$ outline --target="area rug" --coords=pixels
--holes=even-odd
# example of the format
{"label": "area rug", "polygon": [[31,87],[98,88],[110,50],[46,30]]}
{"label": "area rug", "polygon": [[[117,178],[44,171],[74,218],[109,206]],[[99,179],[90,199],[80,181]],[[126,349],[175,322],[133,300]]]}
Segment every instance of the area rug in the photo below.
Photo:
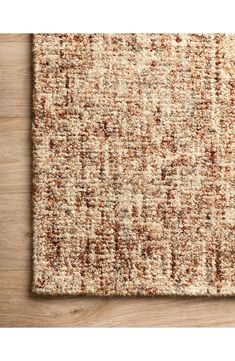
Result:
{"label": "area rug", "polygon": [[235,35],[221,34],[36,34],[33,41],[34,75],[33,165],[33,231],[34,235],[33,276],[33,291],[40,294],[63,295],[235,295],[234,185],[234,149],[233,145],[235,112]]}

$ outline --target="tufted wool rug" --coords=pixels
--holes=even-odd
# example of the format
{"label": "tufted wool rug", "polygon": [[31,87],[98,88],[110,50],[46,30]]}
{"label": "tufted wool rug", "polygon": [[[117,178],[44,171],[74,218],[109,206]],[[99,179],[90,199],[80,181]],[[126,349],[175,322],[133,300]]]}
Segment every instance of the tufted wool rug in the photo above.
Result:
{"label": "tufted wool rug", "polygon": [[33,184],[34,275],[33,291],[42,294],[138,295],[235,295],[234,184],[234,148],[231,143],[234,136],[235,84],[235,35],[208,34],[34,34],[33,47],[34,65]]}

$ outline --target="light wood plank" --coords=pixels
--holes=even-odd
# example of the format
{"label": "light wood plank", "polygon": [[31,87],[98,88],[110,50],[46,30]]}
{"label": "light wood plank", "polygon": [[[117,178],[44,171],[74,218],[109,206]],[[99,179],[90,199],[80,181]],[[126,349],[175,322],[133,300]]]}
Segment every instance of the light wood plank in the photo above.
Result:
{"label": "light wood plank", "polygon": [[0,118],[0,188],[0,207],[1,211],[0,226],[0,270],[26,270],[32,268],[30,263],[32,246],[31,215],[31,140],[30,138],[31,118]]}
{"label": "light wood plank", "polygon": [[31,117],[32,110],[31,91],[31,77],[32,73],[31,52],[31,41],[25,42],[1,42],[0,47],[0,117]]}
{"label": "light wood plank", "polygon": [[31,271],[31,266],[30,262],[32,257],[32,237],[31,214],[31,197],[29,191],[28,194],[20,193],[0,194],[0,208],[1,212],[0,225],[0,271],[9,271],[16,270],[18,271],[25,270]]}
{"label": "light wood plank", "polygon": [[13,34],[3,33],[1,34],[0,35],[0,42],[30,42],[32,37],[32,34]]}
{"label": "light wood plank", "polygon": [[30,118],[0,118],[0,170],[0,194],[20,193],[30,193],[31,171],[31,140],[30,136],[31,120]]}

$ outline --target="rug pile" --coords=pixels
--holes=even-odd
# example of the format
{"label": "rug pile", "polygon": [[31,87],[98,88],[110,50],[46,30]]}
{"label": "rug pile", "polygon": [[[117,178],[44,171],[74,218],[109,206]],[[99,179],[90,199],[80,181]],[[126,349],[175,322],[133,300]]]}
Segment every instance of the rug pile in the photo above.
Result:
{"label": "rug pile", "polygon": [[42,294],[141,295],[235,295],[234,187],[234,148],[232,142],[234,136],[235,84],[235,35],[207,34],[36,34],[33,41],[34,73],[33,173],[34,292]]}

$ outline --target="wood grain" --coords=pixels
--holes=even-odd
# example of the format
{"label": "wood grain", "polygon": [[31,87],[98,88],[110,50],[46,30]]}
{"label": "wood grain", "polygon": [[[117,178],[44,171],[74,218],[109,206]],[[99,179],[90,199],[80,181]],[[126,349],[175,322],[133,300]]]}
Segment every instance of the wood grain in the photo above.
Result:
{"label": "wood grain", "polygon": [[31,40],[32,35],[30,34],[9,34],[7,33],[3,34],[4,33],[0,34],[0,42],[30,42]]}
{"label": "wood grain", "polygon": [[0,117],[31,117],[31,75],[32,71],[31,56],[31,46],[30,41],[26,42],[0,42],[0,96]]}
{"label": "wood grain", "polygon": [[31,116],[31,44],[29,35],[17,38],[13,35],[4,40],[5,35],[0,35],[0,42],[0,175],[0,309],[0,326],[5,327],[79,326],[84,327],[148,327],[164,326],[173,327],[230,327],[235,326],[235,305],[234,298],[162,297],[135,297],[116,297],[112,298],[94,297],[40,297],[33,295],[30,290],[31,280],[32,237],[31,218],[31,143],[30,138]]}

